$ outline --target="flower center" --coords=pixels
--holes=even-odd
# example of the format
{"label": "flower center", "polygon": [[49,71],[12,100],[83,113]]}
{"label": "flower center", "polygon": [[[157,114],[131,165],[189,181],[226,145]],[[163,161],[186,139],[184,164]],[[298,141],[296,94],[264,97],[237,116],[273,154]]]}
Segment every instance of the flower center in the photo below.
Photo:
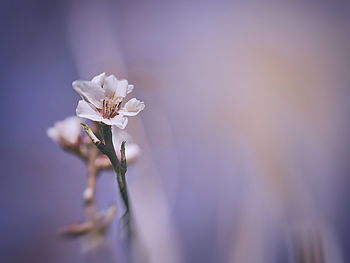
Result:
{"label": "flower center", "polygon": [[102,113],[103,118],[108,119],[113,118],[119,114],[118,111],[120,108],[121,102],[116,103],[115,100],[108,99],[104,99],[103,102],[103,106],[102,110],[100,110],[101,115]]}

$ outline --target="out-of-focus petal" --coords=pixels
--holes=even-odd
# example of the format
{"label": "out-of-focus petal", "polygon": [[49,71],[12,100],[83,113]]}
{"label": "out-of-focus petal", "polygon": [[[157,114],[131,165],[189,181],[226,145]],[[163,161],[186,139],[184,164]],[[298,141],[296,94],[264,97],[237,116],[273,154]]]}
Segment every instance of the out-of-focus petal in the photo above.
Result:
{"label": "out-of-focus petal", "polygon": [[132,92],[134,88],[134,85],[127,85],[127,89],[126,93],[128,94]]}
{"label": "out-of-focus petal", "polygon": [[121,150],[119,149],[122,142],[125,141],[129,142],[131,140],[131,136],[124,130],[121,130],[119,129],[115,126],[113,126],[112,129],[112,137],[113,143],[115,147],[117,152]]}
{"label": "out-of-focus petal", "polygon": [[119,129],[115,126],[112,127],[113,143],[114,147],[117,154],[120,158],[120,151],[121,143],[126,140],[125,148],[125,152],[127,161],[133,161],[139,156],[140,152],[140,147],[136,144],[132,142],[132,138],[125,130],[121,130]]}
{"label": "out-of-focus petal", "polygon": [[48,137],[52,139],[54,141],[58,143],[59,137],[59,135],[57,129],[54,128],[56,127],[52,127],[48,128],[46,132]]}
{"label": "out-of-focus petal", "polygon": [[126,160],[127,160],[130,159],[128,160],[134,159],[138,157],[140,153],[140,147],[136,144],[126,144],[125,149]]}
{"label": "out-of-focus petal", "polygon": [[78,143],[77,142],[80,136],[82,130],[80,124],[82,120],[79,118],[75,116],[70,116],[72,117],[68,117],[64,120],[58,123],[57,128],[58,128],[61,135],[65,140],[72,144]]}
{"label": "out-of-focus petal", "polygon": [[54,141],[62,146],[69,146],[77,144],[79,140],[79,138],[81,134],[81,127],[80,125],[81,119],[75,116],[71,116],[64,119],[65,120],[55,122],[55,124],[47,130],[47,135]]}

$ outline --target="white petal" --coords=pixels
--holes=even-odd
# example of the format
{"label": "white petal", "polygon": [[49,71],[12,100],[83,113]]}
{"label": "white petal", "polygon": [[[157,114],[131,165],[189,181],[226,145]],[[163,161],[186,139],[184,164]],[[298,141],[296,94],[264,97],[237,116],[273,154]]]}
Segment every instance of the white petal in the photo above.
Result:
{"label": "white petal", "polygon": [[48,128],[46,132],[47,132],[47,136],[53,140],[53,141],[58,142],[59,138],[59,135],[57,129],[55,127],[52,127]]}
{"label": "white petal", "polygon": [[127,89],[126,93],[128,94],[132,92],[134,88],[134,85],[127,85]]}
{"label": "white petal", "polygon": [[130,135],[124,130],[121,130],[116,128],[112,128],[113,137],[115,140],[120,142],[121,143],[123,141],[131,141],[132,139]]}
{"label": "white petal", "polygon": [[121,129],[125,129],[125,126],[126,128],[128,122],[128,118],[127,118],[123,116],[119,115],[117,116],[110,120],[112,120],[112,125],[114,125]]}
{"label": "white petal", "polygon": [[122,101],[125,96],[126,98],[127,93],[128,83],[128,81],[124,79],[123,80],[119,80],[117,86],[117,88],[115,94],[115,98],[118,98],[120,102],[121,101]]}
{"label": "white petal", "polygon": [[118,115],[113,118],[109,119],[103,119],[102,122],[108,125],[116,126],[121,129],[124,129],[126,126],[128,122],[128,119],[126,117],[119,115]]}
{"label": "white petal", "polygon": [[96,107],[98,108],[102,108],[102,101],[104,98],[104,90],[96,83],[89,81],[85,81],[77,80],[72,83],[73,88],[74,88],[85,101],[91,103]]}
{"label": "white petal", "polygon": [[113,75],[109,75],[111,76],[106,77],[104,81],[104,85],[103,87],[105,96],[112,99],[114,96],[116,92],[118,84],[118,79]]}
{"label": "white petal", "polygon": [[54,126],[49,128],[47,131],[47,135],[57,143],[63,146],[67,146],[77,144],[81,133],[81,127],[80,125],[81,119],[75,116],[70,116],[72,117],[68,117],[64,120],[55,122]]}
{"label": "white petal", "polygon": [[125,150],[126,160],[130,160],[135,158],[139,156],[140,152],[140,147],[136,144],[126,144]]}
{"label": "white petal", "polygon": [[114,147],[116,151],[117,152],[118,152],[121,144],[123,140],[121,139],[119,135],[119,131],[121,131],[118,127],[114,126],[112,126],[112,139]]}
{"label": "white petal", "polygon": [[102,87],[104,83],[106,77],[106,73],[104,72],[94,77],[91,81],[92,82],[97,84]]}
{"label": "white petal", "polygon": [[77,116],[95,121],[102,121],[102,116],[89,105],[86,101],[82,100],[80,100],[76,109],[76,112]]}
{"label": "white petal", "polygon": [[57,126],[60,136],[66,141],[72,144],[73,144],[77,143],[81,133],[81,126],[80,124],[82,120],[79,118],[75,116],[70,116],[72,117],[67,117],[65,120],[58,122],[56,126]]}
{"label": "white petal", "polygon": [[145,106],[144,102],[140,101],[135,98],[131,99],[124,105],[125,106],[118,111],[125,116],[135,116],[141,111],[145,108]]}
{"label": "white petal", "polygon": [[128,88],[128,84],[127,80],[119,80],[113,75],[109,75],[105,80],[104,84],[105,96],[111,99],[115,99],[120,102],[124,99],[123,98],[127,95]]}
{"label": "white petal", "polygon": [[127,141],[127,142],[131,141],[131,137],[125,130],[121,130],[115,126],[113,126],[112,129],[113,142],[114,146],[116,146],[120,147],[122,141]]}
{"label": "white petal", "polygon": [[113,144],[115,148],[117,154],[120,158],[120,147],[122,142],[126,140],[125,151],[127,161],[130,161],[138,157],[140,153],[140,149],[138,145],[134,143],[132,143],[132,138],[125,130],[121,130],[119,129],[115,126],[112,127]]}

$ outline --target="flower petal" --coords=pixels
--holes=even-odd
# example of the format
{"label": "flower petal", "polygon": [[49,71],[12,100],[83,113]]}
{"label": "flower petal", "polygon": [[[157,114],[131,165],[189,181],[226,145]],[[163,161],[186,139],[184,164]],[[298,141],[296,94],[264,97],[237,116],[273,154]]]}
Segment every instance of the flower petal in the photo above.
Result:
{"label": "flower petal", "polygon": [[58,133],[59,137],[65,141],[66,142],[72,144],[72,145],[77,143],[80,135],[81,133],[81,129],[80,122],[81,124],[81,119],[75,116],[71,116],[61,121],[56,122],[54,127],[55,127]]}
{"label": "flower petal", "polygon": [[86,81],[78,80],[72,83],[73,88],[77,91],[82,98],[84,100],[92,104],[96,107],[98,108],[102,108],[102,101],[104,98],[104,90],[96,83],[90,81]]}
{"label": "flower petal", "polygon": [[102,122],[108,125],[116,126],[121,129],[124,129],[126,126],[128,122],[128,119],[125,117],[121,115],[118,115],[113,118],[109,119],[102,119]]}
{"label": "flower petal", "polygon": [[55,122],[55,124],[47,130],[47,135],[53,140],[60,145],[64,147],[67,147],[72,146],[78,144],[78,142],[81,132],[81,127],[80,125],[81,119],[75,116],[71,116],[64,119],[65,120]]}
{"label": "flower petal", "polygon": [[126,144],[125,149],[126,160],[130,160],[136,158],[140,155],[140,147],[136,144]]}
{"label": "flower petal", "polygon": [[118,79],[113,75],[111,75],[105,78],[103,87],[105,96],[111,99],[113,98],[116,92],[118,84]]}
{"label": "flower petal", "polygon": [[125,96],[126,98],[127,93],[132,91],[132,87],[128,87],[128,81],[123,79],[124,80],[119,80],[113,75],[109,75],[105,80],[104,84],[105,96],[111,99],[115,99],[120,102],[122,101]]}
{"label": "flower petal", "polygon": [[94,77],[91,81],[92,82],[97,84],[102,87],[104,83],[106,77],[106,73],[104,72]]}
{"label": "flower petal", "polygon": [[132,139],[131,137],[126,131],[118,129],[116,126],[113,126],[112,129],[113,139],[113,143],[120,144],[123,142],[121,141],[126,141],[130,142]]}
{"label": "flower petal", "polygon": [[121,142],[126,141],[125,147],[125,151],[127,162],[132,161],[139,156],[140,152],[140,148],[137,144],[133,143],[132,142],[132,138],[126,131],[118,129],[115,125],[112,128],[112,137],[114,148],[119,158],[120,156],[120,152]]}
{"label": "flower petal", "polygon": [[46,132],[47,132],[47,136],[53,140],[53,141],[58,142],[59,138],[59,135],[57,129],[55,127],[52,127],[48,128]]}
{"label": "flower petal", "polygon": [[127,85],[127,89],[126,93],[128,94],[132,92],[134,88],[134,85]]}
{"label": "flower petal", "polygon": [[115,95],[115,97],[123,99],[125,96],[126,98],[128,87],[128,81],[124,79],[120,80],[119,79],[117,89]]}
{"label": "flower petal", "polygon": [[132,98],[134,99],[130,99],[124,106],[124,107],[119,110],[120,113],[125,116],[135,116],[141,111],[145,108],[145,106],[144,102],[141,101],[136,99],[137,98]]}
{"label": "flower petal", "polygon": [[73,144],[77,143],[81,133],[81,127],[80,123],[83,120],[75,116],[71,116],[69,117],[68,117],[64,120],[57,123],[57,125],[56,125],[61,137],[68,142],[72,144]]}
{"label": "flower petal", "polygon": [[80,100],[76,109],[76,112],[77,116],[95,121],[102,121],[102,116],[95,110],[85,101],[84,100]]}

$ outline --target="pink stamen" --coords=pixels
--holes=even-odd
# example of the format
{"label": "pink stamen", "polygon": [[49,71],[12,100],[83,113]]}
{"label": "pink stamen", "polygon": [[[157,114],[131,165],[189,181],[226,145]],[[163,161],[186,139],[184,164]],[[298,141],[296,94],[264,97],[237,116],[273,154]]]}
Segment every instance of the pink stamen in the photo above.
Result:
{"label": "pink stamen", "polygon": [[102,114],[103,118],[108,119],[113,118],[119,114],[118,111],[120,108],[120,104],[122,103],[114,104],[116,103],[112,100],[106,101],[108,100],[103,100],[103,104],[102,109],[101,109],[98,111]]}

